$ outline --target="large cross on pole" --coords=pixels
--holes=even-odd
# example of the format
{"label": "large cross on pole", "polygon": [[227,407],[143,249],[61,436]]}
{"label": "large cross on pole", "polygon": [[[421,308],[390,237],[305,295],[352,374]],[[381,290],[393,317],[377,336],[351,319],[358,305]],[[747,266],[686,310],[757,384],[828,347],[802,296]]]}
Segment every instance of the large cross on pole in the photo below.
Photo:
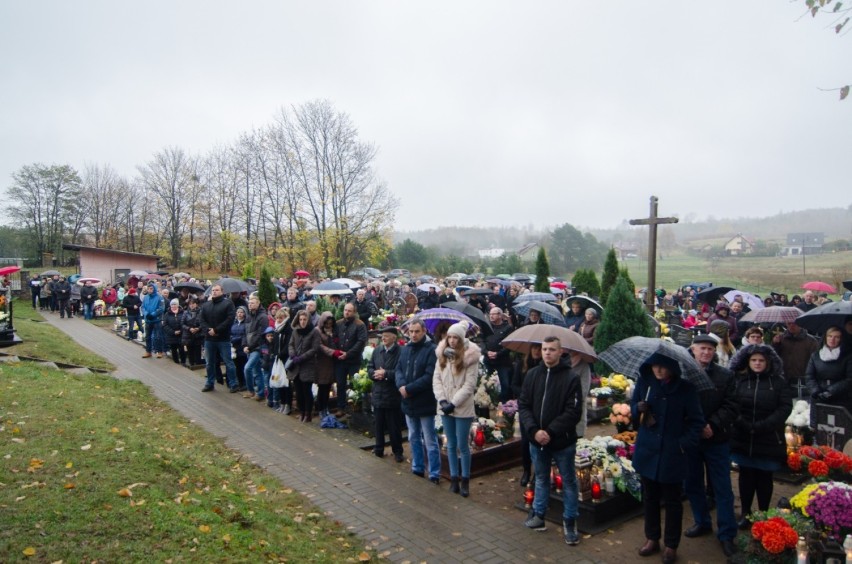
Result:
{"label": "large cross on pole", "polygon": [[673,224],[679,221],[677,217],[662,218],[658,217],[658,199],[655,195],[650,197],[650,213],[648,218],[634,219],[629,221],[629,225],[647,225],[650,227],[649,234],[648,257],[648,277],[647,290],[645,295],[646,305],[649,312],[653,315],[655,307],[655,289],[656,285],[655,280],[656,268],[657,226],[660,224]]}

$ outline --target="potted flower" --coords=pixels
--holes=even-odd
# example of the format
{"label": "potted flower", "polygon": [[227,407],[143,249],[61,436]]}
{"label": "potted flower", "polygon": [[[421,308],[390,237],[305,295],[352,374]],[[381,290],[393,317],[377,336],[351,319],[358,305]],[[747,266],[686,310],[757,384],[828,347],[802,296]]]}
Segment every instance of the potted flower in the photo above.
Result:
{"label": "potted flower", "polygon": [[748,562],[773,563],[786,563],[795,561],[796,557],[795,550],[800,537],[805,535],[808,528],[807,523],[788,511],[785,513],[781,510],[771,510],[767,513],[758,512],[751,514],[754,521],[749,533],[740,536],[738,540],[742,551],[746,557]]}
{"label": "potted flower", "polygon": [[599,407],[606,406],[613,395],[613,389],[607,386],[602,386],[591,390],[590,391],[590,395],[592,399],[592,402],[595,407]]}
{"label": "potted flower", "polygon": [[514,429],[517,417],[518,407],[517,400],[510,400],[506,402],[498,404],[498,411],[502,413],[503,422],[502,427],[503,433],[508,439],[515,435],[515,429]]}

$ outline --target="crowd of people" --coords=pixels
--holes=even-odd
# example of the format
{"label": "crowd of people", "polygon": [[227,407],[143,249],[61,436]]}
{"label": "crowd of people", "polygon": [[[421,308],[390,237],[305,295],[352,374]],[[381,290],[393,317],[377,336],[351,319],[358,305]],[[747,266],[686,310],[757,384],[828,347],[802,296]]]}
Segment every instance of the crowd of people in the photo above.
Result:
{"label": "crowd of people", "polygon": [[[212,392],[217,384],[285,414],[298,413],[301,422],[345,415],[348,384],[362,366],[362,354],[368,342],[371,318],[387,307],[414,314],[455,300],[477,308],[489,322],[489,330],[472,343],[465,321],[431,333],[417,315],[408,321],[404,341],[397,326],[385,325],[371,334],[379,340],[367,364],[375,422],[375,456],[385,456],[387,435],[391,454],[398,463],[404,460],[402,425],[407,425],[412,473],[438,484],[441,476],[441,448],[436,431],[436,414],[446,438],[451,492],[470,496],[471,453],[468,438],[475,418],[474,400],[480,363],[500,380],[500,401],[518,400],[523,458],[521,484],[535,488],[533,507],[524,524],[532,530],[545,530],[552,464],[563,478],[562,534],[567,545],[577,545],[578,489],[574,467],[577,440],[585,433],[585,408],[592,368],[579,354],[567,351],[555,335],[531,345],[525,354],[510,353],[501,343],[516,327],[544,322],[534,309],[522,318],[513,306],[528,289],[520,284],[493,283],[488,291],[467,292],[446,284],[419,288],[397,282],[367,283],[350,295],[323,296],[321,305],[312,294],[312,280],[281,280],[279,300],[264,307],[256,293],[224,293],[220,283],[211,284],[208,295],[173,289],[176,281],[146,282],[116,288],[116,301],[126,309],[128,340],[144,330],[145,358],[170,356],[174,362],[192,366],[206,363],[205,392]],[[716,534],[725,556],[733,556],[736,531],[747,527],[755,499],[757,510],[768,510],[773,493],[772,478],[785,462],[784,426],[795,398],[852,408],[852,323],[826,330],[821,343],[792,320],[777,332],[741,320],[748,307],[739,296],[710,303],[696,303],[693,289],[685,288],[674,294],[660,292],[658,302],[681,308],[685,327],[692,316],[697,322],[690,353],[712,382],[713,389],[700,391],[682,375],[682,365],[664,355],[651,356],[640,369],[630,405],[638,432],[633,463],[642,480],[646,541],[639,549],[640,556],[661,553],[663,562],[675,562],[681,536],[696,537],[713,532],[708,496],[716,508]],[[555,295],[551,303],[562,310],[564,325],[592,344],[602,313],[566,293]],[[33,305],[68,315],[69,283],[58,277],[34,293]],[[731,461],[738,465],[740,514],[737,518],[730,472]],[[682,493],[689,501],[694,524],[682,532]],[[275,362],[283,363],[287,382],[281,387],[271,385]],[[807,291],[797,305],[804,311],[814,308],[817,297]],[[661,524],[661,507],[665,507],[665,524]]]}

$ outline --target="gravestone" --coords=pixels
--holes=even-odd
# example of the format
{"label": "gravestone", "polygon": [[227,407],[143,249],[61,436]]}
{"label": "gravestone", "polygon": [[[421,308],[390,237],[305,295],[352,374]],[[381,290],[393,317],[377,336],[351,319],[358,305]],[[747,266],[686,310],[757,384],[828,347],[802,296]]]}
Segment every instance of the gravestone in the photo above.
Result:
{"label": "gravestone", "polygon": [[826,404],[814,403],[811,408],[811,418],[812,426],[816,429],[815,438],[815,445],[824,445],[838,450],[843,451],[847,444],[852,438],[852,416],[844,407]]}
{"label": "gravestone", "polygon": [[692,331],[681,326],[672,324],[674,325],[669,325],[670,336],[675,343],[685,348],[689,348],[692,344],[694,335]]}

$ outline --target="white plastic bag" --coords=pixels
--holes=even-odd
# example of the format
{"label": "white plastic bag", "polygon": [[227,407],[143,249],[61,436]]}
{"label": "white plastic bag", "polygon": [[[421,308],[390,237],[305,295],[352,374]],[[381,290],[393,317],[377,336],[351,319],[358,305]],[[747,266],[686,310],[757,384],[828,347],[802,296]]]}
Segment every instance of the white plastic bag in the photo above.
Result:
{"label": "white plastic bag", "polygon": [[284,365],[279,358],[276,358],[272,368],[269,385],[270,388],[281,388],[289,386],[289,381],[286,374],[286,370],[284,369]]}

